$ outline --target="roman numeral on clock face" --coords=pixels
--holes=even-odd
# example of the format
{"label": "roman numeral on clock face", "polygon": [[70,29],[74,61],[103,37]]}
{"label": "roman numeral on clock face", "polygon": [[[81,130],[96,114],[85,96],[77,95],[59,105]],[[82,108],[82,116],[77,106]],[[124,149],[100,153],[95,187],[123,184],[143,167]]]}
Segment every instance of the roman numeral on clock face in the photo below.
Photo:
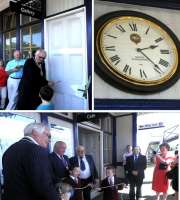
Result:
{"label": "roman numeral on clock face", "polygon": [[126,32],[124,28],[120,25],[117,25],[116,28],[122,32]]}
{"label": "roman numeral on clock face", "polygon": [[164,39],[161,37],[158,38],[154,41],[157,43],[158,43]]}
{"label": "roman numeral on clock face", "polygon": [[164,67],[168,67],[169,65],[170,64],[166,61],[160,58],[159,64],[163,65]]}
{"label": "roman numeral on clock face", "polygon": [[117,37],[109,34],[107,36],[112,38],[117,39]]}
{"label": "roman numeral on clock face", "polygon": [[117,55],[113,55],[115,56],[110,57],[111,62],[115,63],[116,66],[120,61],[120,57]]}
{"label": "roman numeral on clock face", "polygon": [[150,29],[150,26],[149,26],[146,31],[145,34],[147,35]]}
{"label": "roman numeral on clock face", "polygon": [[147,76],[144,70],[140,69],[140,74],[141,78],[146,79],[147,79]]}
{"label": "roman numeral on clock face", "polygon": [[137,31],[137,25],[134,23],[129,23],[129,25],[132,31],[138,32]]}
{"label": "roman numeral on clock face", "polygon": [[126,64],[123,70],[124,73],[129,73],[127,74],[131,75],[131,67],[128,67],[130,66]]}
{"label": "roman numeral on clock face", "polygon": [[115,51],[115,46],[109,46],[105,47],[105,50],[108,51]]}
{"label": "roman numeral on clock face", "polygon": [[168,50],[162,49],[160,50],[161,54],[170,54],[170,51]]}

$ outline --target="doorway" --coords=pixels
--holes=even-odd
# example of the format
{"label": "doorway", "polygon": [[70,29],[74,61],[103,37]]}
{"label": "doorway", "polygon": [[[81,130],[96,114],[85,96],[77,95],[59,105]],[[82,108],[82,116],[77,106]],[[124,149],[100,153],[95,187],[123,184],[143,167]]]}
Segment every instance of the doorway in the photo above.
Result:
{"label": "doorway", "polygon": [[79,124],[78,127],[78,139],[79,145],[83,145],[84,146],[86,150],[86,154],[88,154],[92,155],[93,158],[98,172],[99,177],[102,177],[103,167],[103,153],[102,149],[103,139],[103,132],[90,127],[85,125]]}
{"label": "doorway", "polygon": [[88,95],[87,91],[88,81],[87,56],[87,44],[86,15],[86,11],[84,7],[80,9],[74,10],[45,20],[45,48],[47,52],[47,65],[46,63],[48,79],[54,81],[55,84],[54,89],[55,92],[53,100],[56,110],[81,110],[88,109]]}

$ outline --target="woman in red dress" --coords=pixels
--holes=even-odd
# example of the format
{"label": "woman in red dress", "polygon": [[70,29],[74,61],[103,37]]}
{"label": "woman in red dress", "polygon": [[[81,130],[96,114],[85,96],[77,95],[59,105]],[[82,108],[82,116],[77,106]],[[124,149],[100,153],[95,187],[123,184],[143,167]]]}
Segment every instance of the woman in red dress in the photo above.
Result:
{"label": "woman in red dress", "polygon": [[156,200],[159,200],[160,196],[160,193],[163,193],[163,200],[166,200],[167,198],[167,193],[169,185],[168,178],[167,180],[166,174],[169,169],[171,163],[174,159],[173,157],[168,155],[168,150],[169,152],[170,146],[166,143],[164,143],[160,145],[160,154],[156,155],[153,160],[155,164],[154,174],[153,175],[152,188],[156,193]]}

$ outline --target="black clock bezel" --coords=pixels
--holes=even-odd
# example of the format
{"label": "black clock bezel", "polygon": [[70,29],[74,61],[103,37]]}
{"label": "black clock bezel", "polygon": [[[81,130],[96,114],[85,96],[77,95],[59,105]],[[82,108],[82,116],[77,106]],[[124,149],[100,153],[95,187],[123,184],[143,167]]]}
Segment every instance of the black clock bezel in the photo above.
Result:
{"label": "black clock bezel", "polygon": [[[107,14],[100,16],[95,22],[95,44],[94,46],[95,52],[94,56],[95,60],[95,71],[100,77],[111,85],[112,85],[119,89],[132,92],[135,93],[142,93],[146,94],[158,92],[162,91],[168,88],[174,84],[180,77],[180,42],[176,35],[174,34],[172,30],[163,23],[155,18],[146,14],[139,12],[135,11],[124,10],[120,11],[111,12]],[[127,82],[122,79],[115,76],[105,65],[98,54],[96,44],[100,45],[100,41],[98,40],[97,42],[97,36],[100,29],[106,22],[114,18],[120,17],[124,17],[122,16],[127,16],[140,17],[150,21],[156,24],[166,31],[174,42],[176,46],[178,53],[178,66],[176,71],[172,76],[172,77],[165,82],[155,85],[149,85],[151,86],[143,85],[138,85],[131,83],[127,81]]]}

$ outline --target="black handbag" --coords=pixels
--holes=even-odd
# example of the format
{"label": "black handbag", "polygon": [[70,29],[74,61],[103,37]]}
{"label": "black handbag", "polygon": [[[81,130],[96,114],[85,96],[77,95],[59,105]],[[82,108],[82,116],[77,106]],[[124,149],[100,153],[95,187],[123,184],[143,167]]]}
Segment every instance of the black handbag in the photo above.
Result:
{"label": "black handbag", "polygon": [[162,161],[159,165],[159,169],[162,170],[166,170],[168,168],[168,164],[163,162]]}

